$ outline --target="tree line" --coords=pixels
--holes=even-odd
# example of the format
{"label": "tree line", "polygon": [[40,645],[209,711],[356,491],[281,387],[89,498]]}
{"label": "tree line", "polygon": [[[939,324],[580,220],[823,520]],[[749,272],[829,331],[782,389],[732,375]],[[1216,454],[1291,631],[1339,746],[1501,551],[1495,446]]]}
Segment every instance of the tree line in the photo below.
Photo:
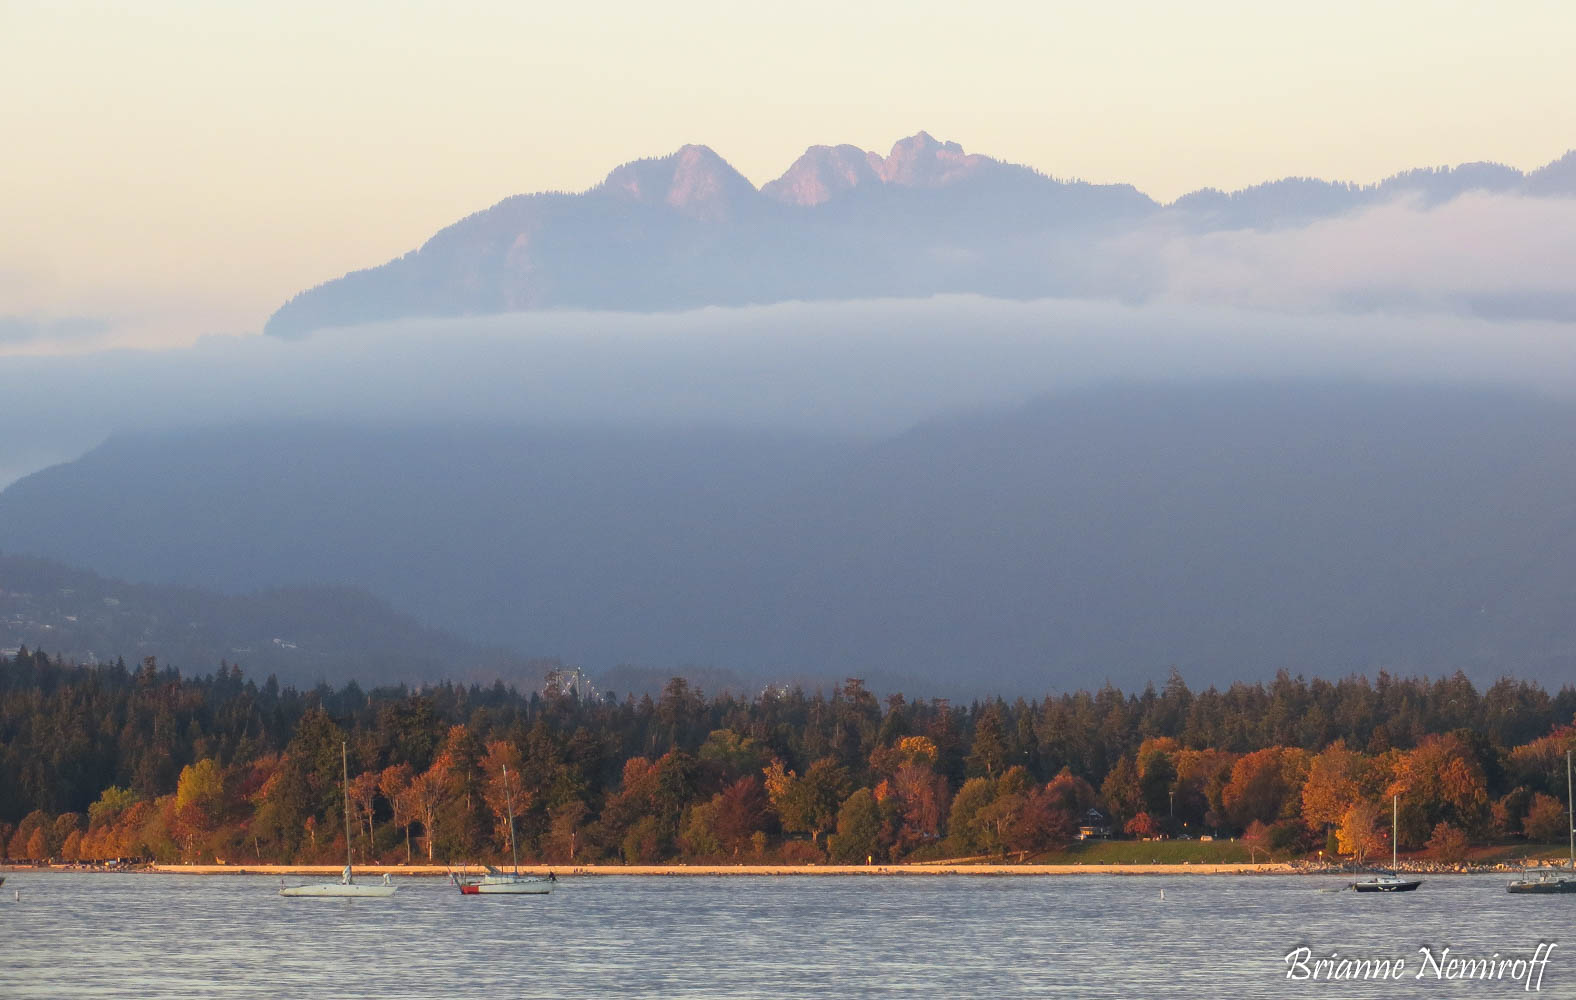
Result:
{"label": "tree line", "polygon": [[1387,849],[1390,797],[1401,796],[1399,845],[1455,859],[1476,841],[1564,839],[1564,753],[1576,747],[1576,692],[1507,679],[1480,691],[1465,677],[1292,678],[1193,692],[1175,672],[1164,686],[1125,693],[1110,686],[1025,700],[878,699],[856,678],[829,693],[770,688],[757,695],[705,694],[676,677],[659,696],[581,698],[552,674],[538,693],[497,685],[297,689],[249,679],[233,664],[190,678],[149,658],[140,665],[62,663],[25,649],[0,661],[0,853],[13,859],[331,862],[346,854],[340,744],[348,745],[352,850],[366,862],[498,860],[508,857],[509,805],[523,858],[555,862],[912,860],[985,855],[1028,857],[1065,845],[1095,809],[1118,836],[1233,835],[1284,854],[1321,850],[1359,858]]}

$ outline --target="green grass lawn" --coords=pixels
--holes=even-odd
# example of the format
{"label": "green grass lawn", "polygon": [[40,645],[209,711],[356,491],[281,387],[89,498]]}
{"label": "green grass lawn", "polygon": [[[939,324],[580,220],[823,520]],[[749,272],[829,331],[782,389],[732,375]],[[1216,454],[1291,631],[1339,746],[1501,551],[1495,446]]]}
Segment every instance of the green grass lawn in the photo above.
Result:
{"label": "green grass lawn", "polygon": [[[1063,849],[1031,857],[1030,863],[1063,864],[1143,864],[1152,863],[1175,864],[1187,863],[1204,864],[1225,864],[1251,861],[1247,844],[1227,840],[1208,842],[1180,840],[1153,841],[1149,842],[1126,840],[1073,842]],[[1257,861],[1272,860],[1263,849],[1256,851]]]}
{"label": "green grass lawn", "polygon": [[[1312,861],[1318,857],[1317,852],[1270,854],[1261,848],[1252,852],[1242,840],[1224,839],[1210,842],[1179,840],[1151,841],[1120,840],[1073,842],[1064,848],[1029,856],[1024,863],[1033,864],[1141,865],[1146,864],[1230,864],[1301,859]],[[1529,844],[1519,841],[1506,844],[1474,846],[1468,853],[1468,860],[1476,865],[1521,864],[1526,860],[1559,863],[1569,860],[1569,844]],[[1005,860],[994,855],[965,859],[941,857],[932,860],[999,862],[1018,862],[1017,854],[1008,854]],[[1432,857],[1427,851],[1402,852],[1402,860],[1428,861]],[[1372,864],[1388,863],[1389,855],[1385,851],[1382,856],[1370,860]]]}

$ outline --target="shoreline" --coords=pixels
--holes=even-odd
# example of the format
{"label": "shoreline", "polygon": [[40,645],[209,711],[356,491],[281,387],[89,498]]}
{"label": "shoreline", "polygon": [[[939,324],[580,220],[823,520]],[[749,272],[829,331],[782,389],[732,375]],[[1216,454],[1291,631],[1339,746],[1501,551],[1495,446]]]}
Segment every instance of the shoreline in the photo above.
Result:
{"label": "shoreline", "polygon": [[[521,865],[521,874],[565,877],[630,876],[653,877],[713,877],[916,876],[1033,877],[1091,875],[1236,875],[1299,874],[1304,870],[1283,862],[1210,864],[1031,864],[737,865]],[[302,876],[338,876],[344,867],[333,865],[280,865],[258,864],[234,865],[154,864],[132,868],[108,869],[62,865],[43,868],[16,867],[15,871],[49,871],[122,872],[164,874]],[[356,865],[355,872],[369,876],[400,875],[419,877],[444,877],[449,874],[478,875],[484,872],[479,865],[366,865]]]}

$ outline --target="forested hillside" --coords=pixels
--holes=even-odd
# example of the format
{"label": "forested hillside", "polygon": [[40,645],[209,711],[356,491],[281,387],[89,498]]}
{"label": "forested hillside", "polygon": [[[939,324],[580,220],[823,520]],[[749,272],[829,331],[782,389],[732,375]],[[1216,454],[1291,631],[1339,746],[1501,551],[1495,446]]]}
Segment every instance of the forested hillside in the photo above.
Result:
{"label": "forested hillside", "polygon": [[902,859],[1047,850],[1067,841],[1092,807],[1106,812],[1117,832],[1133,836],[1239,834],[1280,853],[1321,848],[1360,856],[1378,849],[1391,795],[1400,795],[1402,848],[1526,837],[1541,841],[1563,837],[1564,752],[1576,746],[1576,694],[1506,679],[1481,692],[1464,678],[1305,680],[1282,675],[1271,682],[1192,692],[1177,675],[1161,690],[1084,692],[964,705],[892,695],[883,704],[854,678],[832,693],[769,689],[754,698],[710,697],[675,679],[659,697],[577,696],[552,675],[539,695],[498,686],[300,690],[250,680],[233,667],[191,678],[156,664],[73,666],[24,650],[0,661],[0,842],[12,858],[328,861],[344,857],[340,746],[348,743],[355,850],[363,859],[460,861],[503,857],[506,851],[505,766],[527,857],[556,861],[699,859]]}

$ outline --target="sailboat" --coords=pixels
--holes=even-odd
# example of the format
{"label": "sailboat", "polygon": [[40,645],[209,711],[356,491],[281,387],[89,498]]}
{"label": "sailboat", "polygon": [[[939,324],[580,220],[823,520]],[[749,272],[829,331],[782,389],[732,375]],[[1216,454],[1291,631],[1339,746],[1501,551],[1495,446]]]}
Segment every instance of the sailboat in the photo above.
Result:
{"label": "sailboat", "polygon": [[1398,812],[1398,795],[1393,800],[1392,847],[1392,870],[1380,872],[1370,879],[1352,883],[1352,888],[1359,892],[1403,892],[1415,890],[1420,886],[1422,879],[1404,878],[1393,870],[1397,864]]}
{"label": "sailboat", "polygon": [[512,793],[508,782],[507,765],[502,770],[509,824],[509,835],[513,867],[513,873],[505,873],[490,865],[483,865],[486,872],[484,876],[463,878],[457,875],[450,875],[454,883],[464,895],[496,894],[505,895],[533,895],[550,893],[557,880],[551,873],[546,877],[523,876],[519,873],[512,804]]}
{"label": "sailboat", "polygon": [[1510,881],[1506,891],[1515,894],[1551,894],[1576,893],[1576,799],[1572,795],[1572,775],[1571,752],[1567,751],[1567,795],[1571,850],[1570,867],[1542,866],[1523,870],[1522,878]]}
{"label": "sailboat", "polygon": [[388,875],[384,875],[381,884],[355,883],[353,878],[351,845],[350,798],[348,778],[348,752],[346,744],[342,742],[342,764],[345,799],[345,824],[347,848],[347,861],[339,882],[286,887],[281,887],[279,895],[289,897],[357,897],[380,898],[392,896],[396,890]]}

